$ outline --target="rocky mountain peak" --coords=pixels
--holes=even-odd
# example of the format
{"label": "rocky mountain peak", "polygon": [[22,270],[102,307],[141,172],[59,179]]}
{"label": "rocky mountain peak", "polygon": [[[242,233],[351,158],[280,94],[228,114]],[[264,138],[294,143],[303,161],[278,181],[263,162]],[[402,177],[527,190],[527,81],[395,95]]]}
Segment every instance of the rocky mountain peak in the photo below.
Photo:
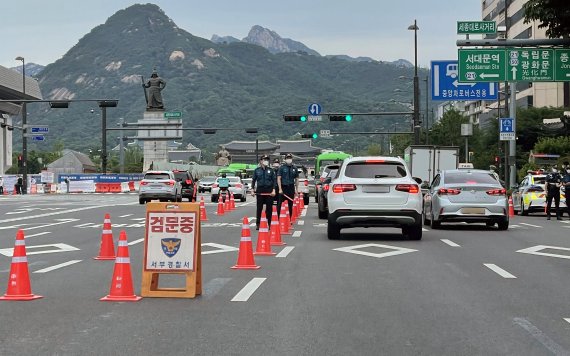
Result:
{"label": "rocky mountain peak", "polygon": [[247,37],[246,37],[241,41],[257,45],[265,48],[272,53],[281,53],[302,51],[312,55],[320,56],[320,54],[314,50],[311,49],[302,43],[288,38],[283,38],[278,34],[276,32],[258,25],[254,25],[249,32]]}

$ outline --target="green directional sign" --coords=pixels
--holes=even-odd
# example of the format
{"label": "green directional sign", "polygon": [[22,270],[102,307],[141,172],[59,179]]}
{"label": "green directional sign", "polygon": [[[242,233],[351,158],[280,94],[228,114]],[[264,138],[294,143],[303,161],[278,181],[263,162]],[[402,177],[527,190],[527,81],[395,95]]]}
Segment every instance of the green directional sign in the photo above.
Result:
{"label": "green directional sign", "polygon": [[557,81],[570,81],[570,49],[555,49],[554,53],[555,79]]}
{"label": "green directional sign", "polygon": [[554,50],[546,48],[507,48],[507,81],[529,81],[533,82],[546,81],[550,82],[554,80]]}
{"label": "green directional sign", "polygon": [[458,52],[458,82],[494,82],[506,80],[506,53],[504,49],[460,49]]}
{"label": "green directional sign", "polygon": [[183,113],[178,111],[176,112],[164,112],[164,118],[181,118],[182,114]]}
{"label": "green directional sign", "polygon": [[457,34],[493,34],[497,32],[497,27],[495,21],[457,21]]}

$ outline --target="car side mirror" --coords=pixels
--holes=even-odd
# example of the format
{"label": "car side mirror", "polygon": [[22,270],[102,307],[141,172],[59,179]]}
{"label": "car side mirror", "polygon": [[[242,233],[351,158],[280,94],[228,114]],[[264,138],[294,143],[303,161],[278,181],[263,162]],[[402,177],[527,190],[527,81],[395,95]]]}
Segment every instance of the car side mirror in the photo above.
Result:
{"label": "car side mirror", "polygon": [[413,177],[413,180],[420,185],[424,184],[423,183],[422,179],[418,177]]}
{"label": "car side mirror", "polygon": [[422,188],[420,189],[430,189],[430,184],[427,182],[423,182],[420,187]]}

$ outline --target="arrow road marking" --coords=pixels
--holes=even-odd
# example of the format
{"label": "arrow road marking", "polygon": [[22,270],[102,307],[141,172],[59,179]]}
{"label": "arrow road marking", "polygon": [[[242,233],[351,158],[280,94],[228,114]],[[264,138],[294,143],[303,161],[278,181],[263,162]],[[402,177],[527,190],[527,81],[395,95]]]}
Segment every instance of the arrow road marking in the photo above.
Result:
{"label": "arrow road marking", "polygon": [[[30,246],[26,246],[26,254],[28,255],[43,254],[63,252],[78,251],[81,249],[65,244],[61,243],[57,243],[55,244],[51,244]],[[0,254],[9,257],[13,257],[13,248],[8,248],[4,249],[0,249]],[[51,247],[56,248],[49,250],[41,250],[41,249],[47,247]],[[30,251],[35,249],[40,249],[41,251]]]}
{"label": "arrow road marking", "polygon": [[570,259],[570,255],[556,254],[551,253],[539,252],[539,251],[547,249],[550,249],[566,251],[570,251],[570,248],[551,246],[542,245],[538,245],[533,247],[532,247],[516,251],[516,252],[521,253],[538,255],[558,258],[569,259]]}
{"label": "arrow road marking", "polygon": [[266,279],[267,278],[254,278],[239,292],[234,297],[231,301],[236,301],[243,302],[247,301]]}
{"label": "arrow road marking", "polygon": [[513,275],[501,268],[494,264],[484,264],[484,265],[502,277],[508,279],[516,279],[517,277]]}

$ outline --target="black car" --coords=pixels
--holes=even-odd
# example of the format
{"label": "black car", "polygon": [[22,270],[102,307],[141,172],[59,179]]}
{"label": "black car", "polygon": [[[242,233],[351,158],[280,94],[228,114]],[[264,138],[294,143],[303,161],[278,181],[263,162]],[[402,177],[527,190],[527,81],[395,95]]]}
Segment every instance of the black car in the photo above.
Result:
{"label": "black car", "polygon": [[340,167],[339,165],[329,165],[331,166],[326,166],[321,177],[321,181],[320,186],[318,193],[318,217],[321,219],[328,219],[328,201],[327,196],[331,181],[335,178],[337,174]]}
{"label": "black car", "polygon": [[182,199],[187,198],[189,202],[196,202],[196,189],[197,189],[195,180],[192,175],[189,171],[175,170],[173,172],[175,176],[176,180],[181,182],[182,189],[181,193]]}
{"label": "black car", "polygon": [[[318,203],[321,195],[322,185],[325,180],[329,175],[330,170],[332,169],[337,170],[340,168],[340,164],[332,164],[321,167],[321,174],[315,178],[314,185],[315,183],[315,202]],[[325,195],[326,197],[326,192]]]}

